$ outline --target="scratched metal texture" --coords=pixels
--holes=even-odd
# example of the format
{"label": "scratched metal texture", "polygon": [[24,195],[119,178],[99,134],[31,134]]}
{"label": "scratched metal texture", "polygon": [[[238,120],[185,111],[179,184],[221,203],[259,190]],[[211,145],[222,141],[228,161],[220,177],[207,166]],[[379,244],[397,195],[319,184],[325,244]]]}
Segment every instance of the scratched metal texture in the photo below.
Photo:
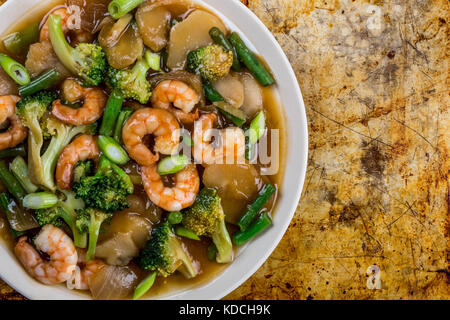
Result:
{"label": "scratched metal texture", "polygon": [[[449,121],[449,62],[448,25],[449,9],[447,0],[350,1],[346,0],[244,0],[274,34],[292,63],[302,90],[309,124],[310,156],[304,190],[294,218],[285,236],[267,262],[245,283],[225,299],[450,299],[449,252]],[[372,264],[380,267],[381,287],[377,290],[367,289],[367,270]],[[0,299],[21,299],[20,295],[0,282]]]}

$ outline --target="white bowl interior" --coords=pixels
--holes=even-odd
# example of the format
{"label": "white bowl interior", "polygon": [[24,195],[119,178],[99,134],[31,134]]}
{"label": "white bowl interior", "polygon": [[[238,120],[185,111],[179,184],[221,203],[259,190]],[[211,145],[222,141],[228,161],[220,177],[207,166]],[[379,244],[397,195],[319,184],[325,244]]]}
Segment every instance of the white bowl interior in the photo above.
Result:
{"label": "white bowl interior", "polygon": [[[239,286],[253,274],[266,260],[280,241],[290,222],[297,206],[304,181],[307,162],[308,144],[307,124],[303,101],[296,77],[283,51],[271,33],[257,17],[246,7],[238,1],[208,0],[197,0],[202,4],[220,17],[230,29],[237,30],[249,46],[263,56],[270,68],[278,85],[278,95],[286,116],[287,134],[286,144],[287,148],[284,156],[285,170],[272,226],[261,236],[248,243],[240,252],[235,261],[213,280],[200,286],[170,293],[157,298],[174,299],[220,299]],[[65,286],[48,286],[40,284],[29,276],[20,265],[9,248],[4,243],[0,241],[0,277],[16,290],[28,298],[33,299],[88,299],[87,295],[66,289]],[[8,0],[0,9],[0,36],[12,25],[38,4],[42,5],[43,0]]]}

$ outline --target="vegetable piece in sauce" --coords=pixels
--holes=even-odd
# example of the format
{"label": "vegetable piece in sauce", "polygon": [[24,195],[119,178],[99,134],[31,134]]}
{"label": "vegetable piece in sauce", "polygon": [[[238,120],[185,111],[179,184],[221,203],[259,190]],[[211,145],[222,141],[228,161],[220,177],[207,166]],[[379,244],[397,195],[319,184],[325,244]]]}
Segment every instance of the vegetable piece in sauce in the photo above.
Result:
{"label": "vegetable piece in sauce", "polygon": [[72,232],[75,247],[85,248],[87,244],[87,236],[79,231],[76,225],[76,218],[77,214],[75,210],[84,209],[84,201],[75,198],[75,194],[71,191],[63,191],[64,199],[59,199],[56,205],[50,208],[36,210],[35,213],[36,218],[40,226],[43,226],[47,224],[52,224],[56,226],[61,226],[63,221],[68,225]]}
{"label": "vegetable piece in sauce", "polygon": [[187,56],[187,70],[190,72],[200,74],[203,79],[207,81],[215,81],[227,75],[231,67],[233,59],[231,51],[225,51],[220,45],[208,45],[189,52]]}
{"label": "vegetable piece in sauce", "polygon": [[51,87],[61,80],[61,78],[59,74],[55,68],[52,68],[47,71],[43,73],[28,83],[19,87],[19,94],[23,97],[28,96],[35,93],[40,91],[45,90]]}
{"label": "vegetable piece in sauce", "polygon": [[98,144],[100,149],[107,158],[111,161],[116,164],[120,164],[122,165],[127,163],[130,159],[126,151],[111,137],[99,135],[98,140]]}
{"label": "vegetable piece in sauce", "polygon": [[168,56],[167,66],[172,69],[180,69],[184,67],[187,53],[191,51],[210,44],[213,42],[209,34],[209,30],[216,25],[224,33],[226,29],[224,25],[217,17],[212,14],[202,10],[195,10],[185,19],[174,26],[171,30],[170,35],[170,39],[168,47]]}
{"label": "vegetable piece in sauce", "polygon": [[96,257],[104,259],[109,265],[126,265],[139,254],[139,251],[143,248],[150,237],[151,229],[151,222],[130,208],[128,210],[116,213],[113,217],[105,233],[101,235],[96,251]]}
{"label": "vegetable piece in sauce", "polygon": [[103,26],[99,35],[98,40],[103,49],[105,50],[107,59],[110,66],[116,69],[122,69],[130,66],[142,55],[144,47],[142,39],[140,37],[137,26],[134,22],[129,24],[125,32],[120,37],[118,41],[111,46],[110,40],[108,36],[111,30],[115,25],[115,21],[110,21]]}
{"label": "vegetable piece in sauce", "polygon": [[125,99],[126,98],[131,98],[136,100],[143,104],[147,103],[150,98],[152,93],[150,84],[145,77],[151,65],[147,62],[152,58],[148,55],[152,55],[149,51],[145,51],[144,56],[140,58],[132,68],[128,69],[118,70],[111,67],[108,68],[106,80],[109,85],[115,89],[121,91]]}
{"label": "vegetable piece in sauce", "polygon": [[144,0],[112,0],[108,6],[108,10],[111,16],[117,19],[121,17],[129,12],[133,10],[140,5],[143,1]]}
{"label": "vegetable piece in sauce", "polygon": [[180,171],[189,163],[189,159],[185,155],[181,155],[175,156],[176,155],[172,156],[169,156],[165,158],[158,163],[157,170],[160,175],[174,174]]}
{"label": "vegetable piece in sauce", "polygon": [[39,192],[35,193],[30,193],[25,196],[23,200],[23,205],[25,208],[34,209],[44,209],[52,207],[57,203],[58,199],[56,195],[52,193],[48,192]]}
{"label": "vegetable piece in sauce", "polygon": [[267,70],[253,53],[247,47],[240,37],[236,32],[233,32],[229,38],[229,40],[236,49],[239,58],[246,66],[260,83],[261,85],[266,86],[274,84],[275,82],[273,78]]}
{"label": "vegetable piece in sauce", "polygon": [[203,176],[202,180],[206,187],[211,188],[217,188],[218,193],[222,200],[222,206],[226,217],[226,221],[230,223],[236,224],[240,217],[245,211],[247,206],[257,195],[259,190],[263,185],[261,177],[256,169],[250,164],[214,164],[206,167]]}
{"label": "vegetable piece in sauce", "polygon": [[71,74],[69,70],[62,64],[56,55],[53,49],[52,45],[48,40],[43,42],[35,43],[31,45],[26,59],[25,66],[30,73],[31,78],[35,78],[52,68],[55,68],[60,75],[62,79],[69,77]]}
{"label": "vegetable piece in sauce", "polygon": [[209,34],[216,44],[221,45],[227,52],[231,51],[233,55],[233,60],[232,69],[237,72],[241,71],[242,68],[238,58],[237,53],[235,49],[228,40],[221,30],[216,27],[214,27],[210,29]]}
{"label": "vegetable piece in sauce", "polygon": [[250,225],[246,231],[239,231],[233,234],[232,238],[234,244],[239,246],[243,244],[262,232],[273,223],[270,217],[267,212],[263,212],[257,219],[254,223]]}
{"label": "vegetable piece in sauce", "polygon": [[28,50],[30,45],[38,41],[39,39],[39,24],[35,23],[28,26],[24,29],[20,31],[10,34],[3,38],[3,43],[6,49],[12,54],[17,56],[25,54]]}
{"label": "vegetable piece in sauce", "polygon": [[145,45],[149,47],[153,52],[158,52],[165,48],[168,42],[169,22],[170,24],[171,14],[165,7],[158,7],[142,5],[138,9],[136,13],[136,20],[139,28],[139,32],[143,40]]}
{"label": "vegetable piece in sauce", "polygon": [[2,193],[1,205],[6,207],[7,205],[7,210],[3,209],[3,212],[6,216],[9,224],[12,229],[19,232],[26,231],[35,228],[39,226],[30,211],[24,209],[16,200],[11,197],[9,193]]}
{"label": "vegetable piece in sauce", "polygon": [[61,17],[58,15],[50,15],[49,20],[49,35],[54,51],[65,67],[69,69],[73,73],[82,78],[87,86],[97,86],[103,79],[106,66],[105,55],[101,47],[95,44],[83,43],[78,44],[74,49],[67,41],[63,32],[61,24]]}
{"label": "vegetable piece in sauce", "polygon": [[87,206],[110,213],[127,208],[129,205],[125,198],[133,192],[134,187],[128,175],[119,167],[102,155],[100,158],[98,168],[96,173],[94,176],[84,177],[81,178],[79,183],[74,183],[72,188],[76,193],[77,197],[83,199]]}
{"label": "vegetable piece in sauce", "polygon": [[27,153],[23,144],[18,145],[18,146],[2,150],[0,150],[0,159],[18,156],[26,156]]}
{"label": "vegetable piece in sauce", "polygon": [[237,224],[240,227],[241,231],[246,231],[256,216],[276,190],[272,184],[269,183],[264,186],[257,198],[251,204],[246,211],[239,220]]}
{"label": "vegetable piece in sauce", "polygon": [[244,100],[244,86],[237,75],[236,73],[231,73],[226,76],[212,83],[213,86],[217,91],[224,99],[224,100],[238,110],[243,104]]}
{"label": "vegetable piece in sauce", "polygon": [[30,76],[28,72],[25,67],[5,54],[0,53],[0,65],[3,69],[16,83],[20,85],[24,85],[30,82]]}
{"label": "vegetable piece in sauce", "polygon": [[16,178],[20,183],[26,191],[28,193],[32,193],[37,191],[38,190],[38,186],[37,186],[30,181],[28,174],[28,167],[26,161],[19,155],[10,163],[10,167],[11,171]]}
{"label": "vegetable piece in sauce", "polygon": [[89,287],[93,298],[100,300],[117,300],[126,298],[132,295],[134,289],[139,281],[136,270],[131,266],[105,266],[91,277],[89,281]]}
{"label": "vegetable piece in sauce", "polygon": [[193,278],[198,274],[197,270],[188,254],[183,247],[181,243],[173,233],[168,222],[164,222],[152,230],[152,235],[146,246],[139,256],[139,264],[143,269],[153,271],[158,271],[159,274],[166,277],[178,270],[187,278]]}
{"label": "vegetable piece in sauce", "polygon": [[5,161],[1,159],[0,164],[0,179],[4,185],[5,185],[8,190],[14,197],[21,204],[23,200],[27,193],[20,183],[9,170],[7,165]]}
{"label": "vegetable piece in sauce", "polygon": [[242,107],[240,109],[245,112],[248,117],[252,117],[256,115],[260,111],[263,109],[263,97],[261,88],[258,82],[254,78],[251,74],[247,73],[241,73],[240,79],[244,87],[244,99]]}
{"label": "vegetable piece in sauce", "polygon": [[136,288],[133,296],[133,300],[137,300],[143,296],[146,292],[148,292],[153,285],[155,281],[157,274],[157,272],[151,272],[145,279],[140,282]]}
{"label": "vegetable piece in sauce", "polygon": [[103,114],[102,121],[99,132],[100,135],[109,136],[113,136],[113,131],[115,127],[117,119],[120,113],[124,99],[123,95],[120,90],[113,90],[109,97]]}
{"label": "vegetable piece in sauce", "polygon": [[[46,114],[47,109],[56,97],[53,92],[41,91],[33,95],[25,97],[17,103],[17,114],[20,118],[23,124],[30,129],[28,140],[28,159],[29,175],[33,183],[43,186],[49,190],[56,190],[56,186],[54,180],[54,170],[60,154],[65,146],[77,135],[82,133],[95,134],[96,130],[95,124],[79,126],[73,126],[63,123],[55,118]],[[41,155],[44,138],[51,138],[50,142],[45,152]]]}
{"label": "vegetable piece in sauce", "polygon": [[203,188],[199,193],[193,205],[185,210],[182,223],[187,229],[191,230],[197,235],[210,237],[213,241],[218,251],[216,259],[217,263],[228,263],[233,261],[233,250],[231,240],[228,233],[225,222],[225,216],[221,204],[221,200],[216,189]]}

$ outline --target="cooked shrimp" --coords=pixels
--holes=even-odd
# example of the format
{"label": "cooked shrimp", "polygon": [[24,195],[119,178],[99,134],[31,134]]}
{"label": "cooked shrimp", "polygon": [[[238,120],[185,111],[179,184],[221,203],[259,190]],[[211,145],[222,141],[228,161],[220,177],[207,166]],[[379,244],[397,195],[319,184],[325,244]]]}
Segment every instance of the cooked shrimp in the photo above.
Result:
{"label": "cooked shrimp", "polygon": [[0,150],[1,150],[13,147],[17,145],[24,140],[27,136],[27,129],[22,123],[19,118],[16,114],[16,104],[21,98],[11,95],[6,96],[0,96],[0,124],[8,120],[10,121],[10,126],[8,130],[0,134]]}
{"label": "cooked shrimp", "polygon": [[151,99],[151,104],[155,107],[163,109],[169,109],[172,103],[174,107],[181,109],[184,113],[190,113],[198,102],[200,101],[200,95],[192,88],[185,83],[181,81],[177,80],[164,80],[157,85],[153,91]]}
{"label": "cooked shrimp", "polygon": [[219,136],[214,137],[219,140],[218,147],[211,145],[211,140],[213,136],[213,125],[217,120],[217,116],[212,113],[202,115],[198,121],[194,125],[194,132],[193,136],[194,146],[194,159],[199,163],[203,163],[210,164],[215,163],[219,164],[224,163],[230,163],[230,161],[242,161],[245,154],[245,136],[243,130],[237,127],[231,127],[215,131]]}
{"label": "cooked shrimp", "polygon": [[[27,240],[27,236],[21,237],[15,247],[15,254],[26,270],[29,274],[39,281],[45,284],[55,284],[67,281],[72,275],[76,267],[78,258],[76,249],[71,238],[60,229],[52,225],[45,225],[35,239],[34,242],[36,250]],[[48,262],[41,257],[36,249],[47,254],[49,257]]]}
{"label": "cooked shrimp", "polygon": [[76,138],[69,144],[65,147],[59,157],[56,168],[56,173],[55,175],[57,183],[61,189],[70,189],[73,179],[73,169],[77,162],[90,159],[98,160],[100,153],[96,138],[92,136],[84,134]]}
{"label": "cooked shrimp", "polygon": [[[75,11],[73,15],[69,12],[67,8],[60,8],[50,13],[54,15],[59,15],[61,18],[61,24],[64,35],[70,32],[69,31],[73,32],[75,36],[75,42],[90,42],[92,39],[92,35],[88,32],[81,30],[80,26],[76,27],[76,19],[81,19],[81,17],[77,17]],[[49,25],[48,18],[43,25],[40,32],[40,42],[47,41],[49,40]]]}
{"label": "cooked shrimp", "polygon": [[190,206],[194,201],[199,190],[200,182],[199,176],[195,165],[193,164],[187,166],[179,172],[175,174],[175,186],[171,187],[165,187],[161,178],[161,177],[157,171],[157,164],[152,164],[154,165],[141,167],[141,175],[145,191],[152,202],[167,211],[178,211]]}
{"label": "cooked shrimp", "polygon": [[[180,139],[180,127],[175,117],[169,112],[163,109],[147,108],[143,108],[134,112],[127,121],[122,131],[123,142],[130,157],[134,159],[137,163],[143,166],[149,166],[159,160],[159,153],[168,155],[173,154],[177,151]],[[153,152],[144,144],[143,139],[147,134],[151,134],[155,135]]]}
{"label": "cooked shrimp", "polygon": [[75,268],[75,270],[70,279],[67,280],[67,287],[72,290],[74,289],[79,290],[90,290],[89,284],[90,278],[104,267],[105,263],[101,260],[98,259],[87,261],[86,262],[85,255],[86,254],[84,250],[78,250],[78,264]]}
{"label": "cooked shrimp", "polygon": [[167,109],[167,110],[173,114],[176,117],[179,122],[185,125],[189,125],[194,123],[199,117],[199,112],[197,108],[194,112],[186,113],[176,108],[171,107]]}
{"label": "cooked shrimp", "polygon": [[108,98],[101,88],[84,88],[73,79],[68,79],[64,81],[62,88],[63,94],[68,102],[74,102],[78,100],[85,100],[81,108],[72,108],[62,104],[61,100],[54,101],[52,107],[52,114],[57,118],[63,122],[77,126],[94,123],[96,121],[102,116]]}

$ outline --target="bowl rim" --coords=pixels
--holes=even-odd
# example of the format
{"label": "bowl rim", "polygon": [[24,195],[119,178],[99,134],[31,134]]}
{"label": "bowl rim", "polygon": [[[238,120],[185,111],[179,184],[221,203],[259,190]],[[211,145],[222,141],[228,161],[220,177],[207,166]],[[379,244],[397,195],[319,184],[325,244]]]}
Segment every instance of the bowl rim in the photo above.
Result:
{"label": "bowl rim", "polygon": [[[282,198],[277,200],[277,212],[274,216],[274,225],[268,229],[263,237],[258,237],[247,244],[244,250],[240,250],[238,256],[243,258],[238,258],[213,279],[194,287],[156,297],[156,299],[218,299],[222,298],[238,287],[257,271],[272,253],[283,237],[293,217],[301,195],[306,173],[308,154],[308,132],[307,121],[304,103],[296,76],[288,59],[274,36],[257,16],[239,0],[226,1],[220,0],[190,0],[197,2],[217,15],[231,30],[239,30],[242,38],[250,47],[258,52],[266,51],[270,52],[271,59],[266,60],[276,79],[283,78],[286,82],[277,88],[286,123],[286,148],[284,156],[284,170],[281,190],[289,190],[289,193],[282,191]],[[15,270],[18,263],[8,248],[0,240],[0,278],[17,291],[29,299],[89,299],[90,297],[75,291],[71,291],[61,286],[45,286],[32,279],[23,269],[19,273]],[[10,28],[14,20],[41,5],[45,0],[9,0],[0,7],[0,19],[5,18],[5,28],[0,31],[0,35]],[[256,255],[256,261],[250,268],[245,259],[250,259]],[[230,17],[223,15],[223,10],[234,13]],[[253,30],[258,31],[256,35],[248,35]],[[288,148],[295,145],[297,148]]]}

